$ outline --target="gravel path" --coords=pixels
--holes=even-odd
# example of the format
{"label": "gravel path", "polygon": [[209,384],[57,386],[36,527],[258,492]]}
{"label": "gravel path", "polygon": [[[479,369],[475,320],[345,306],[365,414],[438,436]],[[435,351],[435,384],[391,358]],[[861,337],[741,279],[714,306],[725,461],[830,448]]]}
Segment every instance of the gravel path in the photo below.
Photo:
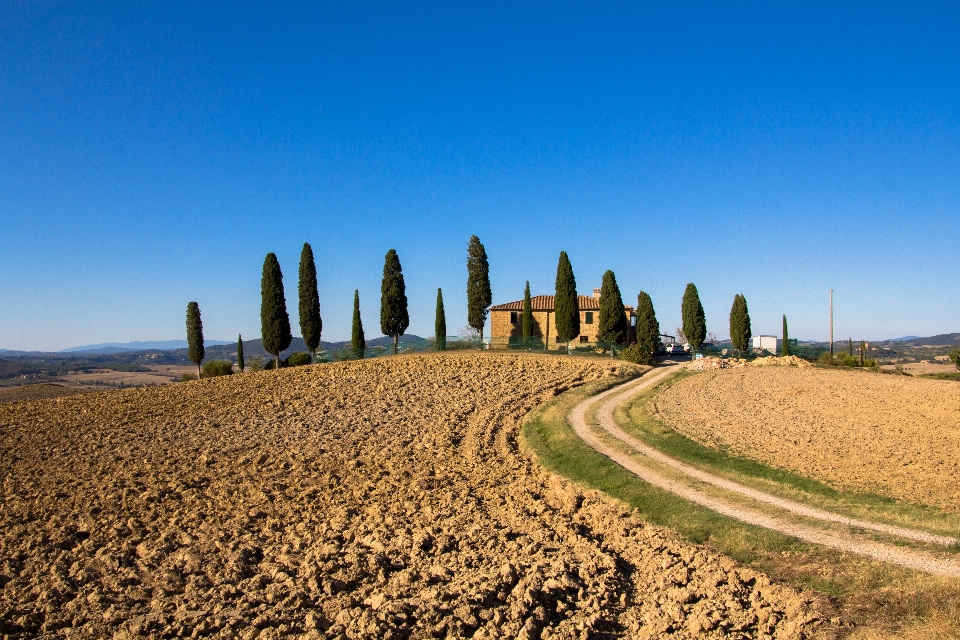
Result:
{"label": "gravel path", "polygon": [[606,444],[587,424],[585,415],[594,405],[598,405],[597,420],[601,428],[643,455],[682,473],[692,481],[699,481],[806,517],[853,526],[920,541],[952,545],[956,539],[904,528],[845,517],[761,492],[691,467],[665,455],[631,437],[618,427],[613,417],[615,408],[637,393],[646,389],[676,371],[679,367],[671,367],[590,398],[574,408],[569,416],[574,430],[587,444],[647,482],[717,512],[740,521],[778,531],[802,540],[896,564],[918,571],[952,577],[960,577],[960,562],[920,551],[864,540],[793,522],[755,510],[741,507],[693,488],[690,484],[669,478],[651,469],[629,455]]}

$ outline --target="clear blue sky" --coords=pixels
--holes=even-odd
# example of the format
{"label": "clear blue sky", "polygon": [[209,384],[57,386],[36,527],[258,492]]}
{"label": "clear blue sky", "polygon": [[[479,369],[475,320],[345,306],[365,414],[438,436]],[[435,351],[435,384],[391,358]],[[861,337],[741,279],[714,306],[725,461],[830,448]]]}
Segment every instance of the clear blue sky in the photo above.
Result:
{"label": "clear blue sky", "polygon": [[677,327],[684,284],[697,283],[711,330],[726,338],[730,304],[737,291],[748,297],[755,333],[779,333],[781,314],[787,313],[794,338],[825,339],[828,331],[827,289],[836,289],[836,336],[871,339],[960,331],[956,257],[960,236],[960,15],[957,3],[768,3],[544,4],[280,3],[281,7],[234,3],[5,3],[0,14],[0,348],[50,350],[97,342],[182,338],[187,301],[199,301],[207,338],[259,337],[260,272],[266,252],[275,251],[284,270],[289,312],[295,327],[297,263],[303,241],[311,242],[317,257],[325,340],[348,339],[353,290],[359,288],[368,337],[378,335],[379,289],[384,253],[395,247],[404,266],[413,334],[432,335],[436,288],[444,288],[450,334],[465,324],[466,241],[477,233],[488,251],[495,303],[519,299],[528,278],[535,293],[552,293],[559,250],[571,257],[581,293],[588,293],[613,268],[628,304],[641,288],[651,293],[663,329]]}

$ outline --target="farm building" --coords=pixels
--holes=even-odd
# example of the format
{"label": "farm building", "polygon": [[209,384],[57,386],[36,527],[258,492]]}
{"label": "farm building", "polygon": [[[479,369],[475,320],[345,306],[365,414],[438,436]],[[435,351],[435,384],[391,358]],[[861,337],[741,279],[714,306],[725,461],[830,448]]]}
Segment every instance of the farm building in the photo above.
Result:
{"label": "farm building", "polygon": [[775,336],[761,335],[752,337],[752,348],[754,353],[758,354],[764,351],[774,354],[778,354],[779,339]]}
{"label": "farm building", "polygon": [[[522,338],[522,325],[523,299],[490,307],[491,347],[502,347],[520,342]],[[532,336],[540,340],[546,337],[547,348],[555,348],[558,343],[565,345],[555,333],[555,296],[549,295],[531,296],[531,304],[533,319]],[[580,312],[580,335],[573,342],[586,343],[596,343],[599,322],[600,300],[600,288],[595,288],[593,296],[578,296],[578,304]],[[632,307],[625,304],[624,309],[628,324],[628,341],[632,341],[636,322],[636,310]]]}

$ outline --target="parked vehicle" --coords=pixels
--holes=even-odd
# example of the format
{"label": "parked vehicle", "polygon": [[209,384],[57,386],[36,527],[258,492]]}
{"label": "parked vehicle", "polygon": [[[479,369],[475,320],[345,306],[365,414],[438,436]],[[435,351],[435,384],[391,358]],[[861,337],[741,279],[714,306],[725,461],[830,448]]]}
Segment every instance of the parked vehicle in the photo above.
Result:
{"label": "parked vehicle", "polygon": [[681,355],[685,353],[683,346],[678,344],[668,344],[664,346],[666,354],[671,355]]}

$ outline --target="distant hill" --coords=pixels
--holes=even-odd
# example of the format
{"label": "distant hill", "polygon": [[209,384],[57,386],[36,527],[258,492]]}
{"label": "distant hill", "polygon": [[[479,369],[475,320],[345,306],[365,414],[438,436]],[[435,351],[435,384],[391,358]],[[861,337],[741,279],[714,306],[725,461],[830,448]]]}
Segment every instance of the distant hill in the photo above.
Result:
{"label": "distant hill", "polygon": [[[153,350],[173,350],[186,349],[188,345],[186,340],[168,340],[164,341],[138,341],[123,343],[107,343],[79,346],[61,350],[59,353],[113,354],[132,351]],[[213,346],[230,344],[230,341],[216,340],[205,340],[205,346]]]}
{"label": "distant hill", "polygon": [[911,341],[920,338],[920,336],[907,336],[903,337],[891,339],[880,341],[883,342],[902,342]]}
{"label": "distant hill", "polygon": [[[228,345],[205,347],[205,359],[236,360],[236,342]],[[244,340],[244,356],[245,360],[258,357],[269,358],[273,355],[268,354],[263,347],[261,338],[252,340]],[[295,352],[302,352],[308,350],[302,338],[294,337],[289,348],[280,353],[282,359]],[[411,334],[402,336],[400,340],[401,345],[410,344],[420,347],[425,346],[426,339]],[[331,351],[343,348],[349,345],[350,341],[332,342],[321,341],[320,348],[325,351]],[[393,342],[391,337],[384,336],[378,338],[367,340],[367,347],[384,346],[390,346]]]}
{"label": "distant hill", "polygon": [[939,346],[948,346],[960,344],[960,333],[951,333],[947,334],[943,334],[927,337],[915,337],[907,339],[902,339],[901,342],[908,343],[918,346],[924,345]]}

